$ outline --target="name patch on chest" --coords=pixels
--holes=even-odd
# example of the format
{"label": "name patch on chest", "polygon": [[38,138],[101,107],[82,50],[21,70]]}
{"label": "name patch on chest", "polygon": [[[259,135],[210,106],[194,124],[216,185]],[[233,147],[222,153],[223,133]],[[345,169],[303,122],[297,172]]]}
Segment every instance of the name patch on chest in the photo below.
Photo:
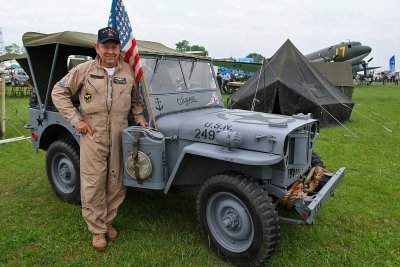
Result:
{"label": "name patch on chest", "polygon": [[104,79],[104,76],[97,75],[91,74],[90,73],[90,77],[96,79]]}
{"label": "name patch on chest", "polygon": [[117,84],[126,84],[126,78],[114,77],[114,83]]}

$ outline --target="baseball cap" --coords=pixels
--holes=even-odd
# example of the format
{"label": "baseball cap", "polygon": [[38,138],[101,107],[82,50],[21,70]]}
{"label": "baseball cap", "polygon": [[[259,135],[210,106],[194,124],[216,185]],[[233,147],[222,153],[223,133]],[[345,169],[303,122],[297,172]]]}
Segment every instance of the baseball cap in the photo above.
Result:
{"label": "baseball cap", "polygon": [[98,41],[96,42],[103,44],[107,41],[112,40],[120,44],[119,33],[110,27],[104,27],[106,28],[99,29],[98,32]]}

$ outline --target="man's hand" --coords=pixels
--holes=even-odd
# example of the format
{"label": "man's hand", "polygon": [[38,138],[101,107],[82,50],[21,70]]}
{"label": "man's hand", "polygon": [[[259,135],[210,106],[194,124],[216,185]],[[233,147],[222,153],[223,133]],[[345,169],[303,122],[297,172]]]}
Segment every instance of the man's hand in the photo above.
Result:
{"label": "man's hand", "polygon": [[143,127],[146,127],[150,124],[146,121],[141,121],[143,122],[140,122],[137,124]]}
{"label": "man's hand", "polygon": [[74,125],[76,126],[74,126],[79,134],[85,134],[89,133],[92,137],[93,133],[93,132],[89,125],[89,124],[84,121],[79,121],[79,122]]}

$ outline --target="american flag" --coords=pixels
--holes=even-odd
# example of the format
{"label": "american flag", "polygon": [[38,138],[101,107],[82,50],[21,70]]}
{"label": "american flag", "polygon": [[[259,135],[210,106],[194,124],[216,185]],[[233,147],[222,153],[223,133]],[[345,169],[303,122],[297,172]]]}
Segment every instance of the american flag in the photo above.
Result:
{"label": "american flag", "polygon": [[133,34],[132,29],[127,12],[122,1],[123,0],[113,0],[112,3],[110,14],[108,22],[108,26],[119,32],[121,44],[121,53],[124,59],[124,61],[130,64],[135,74],[135,80],[138,81],[142,78],[143,72],[140,60],[139,52],[137,46],[136,40]]}

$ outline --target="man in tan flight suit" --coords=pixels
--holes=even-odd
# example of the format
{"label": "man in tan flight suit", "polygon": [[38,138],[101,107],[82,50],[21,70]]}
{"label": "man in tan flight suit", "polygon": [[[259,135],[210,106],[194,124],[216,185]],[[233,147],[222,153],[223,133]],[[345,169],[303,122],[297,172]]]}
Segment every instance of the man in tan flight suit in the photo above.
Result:
{"label": "man in tan flight suit", "polygon": [[[76,130],[80,134],[80,167],[82,215],[88,226],[89,231],[93,234],[93,246],[98,251],[104,251],[107,244],[105,235],[111,240],[117,239],[118,232],[112,227],[112,222],[116,215],[117,211],[125,196],[126,190],[122,183],[123,168],[121,130],[128,127],[127,117],[129,112],[133,113],[136,123],[145,127],[147,123],[143,114],[143,100],[135,85],[134,75],[130,66],[120,58],[120,41],[118,32],[109,27],[98,30],[98,41],[95,45],[97,55],[95,59],[81,64],[74,68],[60,81],[56,84],[52,92],[52,100],[59,111]],[[79,111],[72,105],[71,96],[79,95],[80,107]]]}

